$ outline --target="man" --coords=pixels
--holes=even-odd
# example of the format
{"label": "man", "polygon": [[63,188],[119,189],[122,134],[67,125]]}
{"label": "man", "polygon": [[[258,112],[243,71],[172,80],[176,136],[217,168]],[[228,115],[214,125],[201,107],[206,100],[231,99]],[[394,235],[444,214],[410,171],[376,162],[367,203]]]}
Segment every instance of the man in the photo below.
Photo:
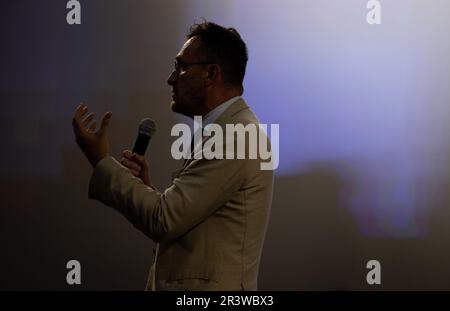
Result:
{"label": "man", "polygon": [[[118,210],[136,227],[156,242],[155,254],[147,285],[149,290],[256,290],[259,265],[270,209],[273,185],[273,170],[260,170],[261,159],[208,159],[191,157],[184,162],[183,168],[174,174],[171,186],[162,192],[152,186],[148,172],[148,164],[145,158],[126,150],[120,164],[114,158],[109,156],[106,132],[111,116],[111,112],[105,113],[98,131],[92,114],[86,115],[87,107],[80,104],[75,113],[73,124],[77,142],[94,168],[89,187],[89,197],[98,200]],[[202,116],[204,126],[213,122],[225,129],[225,124],[260,124],[241,96],[247,60],[247,48],[237,31],[231,28],[227,29],[210,22],[192,25],[185,43],[176,58],[175,67],[167,82],[173,88],[171,110],[190,117]],[[203,142],[207,141],[209,137],[204,137]]]}

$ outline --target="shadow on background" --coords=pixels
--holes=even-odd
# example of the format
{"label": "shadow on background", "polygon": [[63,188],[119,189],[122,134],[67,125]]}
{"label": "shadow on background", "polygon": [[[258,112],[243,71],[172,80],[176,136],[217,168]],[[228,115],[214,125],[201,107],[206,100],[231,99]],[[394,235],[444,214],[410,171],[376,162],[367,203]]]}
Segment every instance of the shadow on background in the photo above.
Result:
{"label": "shadow on background", "polygon": [[323,163],[311,166],[303,175],[281,176],[276,177],[271,218],[261,266],[260,290],[268,290],[281,289],[286,290],[319,289],[345,289],[350,286],[348,277],[364,270],[357,265],[357,259],[360,255],[363,241],[359,236],[355,225],[349,212],[340,205],[340,197],[345,186],[339,174],[331,167]]}
{"label": "shadow on background", "polygon": [[[348,170],[343,170],[340,164],[321,163],[312,166],[303,174],[276,178],[271,218],[261,265],[259,284],[259,290],[450,290],[450,229],[448,225],[450,213],[449,179],[430,190],[430,199],[427,203],[429,215],[420,215],[416,217],[428,219],[428,232],[426,236],[406,239],[384,238],[369,238],[362,235],[359,231],[354,217],[348,208],[349,197],[358,185],[358,179]],[[368,285],[366,281],[367,270],[366,263],[372,259],[377,259],[381,264],[381,285]],[[445,176],[450,176],[449,170]]]}

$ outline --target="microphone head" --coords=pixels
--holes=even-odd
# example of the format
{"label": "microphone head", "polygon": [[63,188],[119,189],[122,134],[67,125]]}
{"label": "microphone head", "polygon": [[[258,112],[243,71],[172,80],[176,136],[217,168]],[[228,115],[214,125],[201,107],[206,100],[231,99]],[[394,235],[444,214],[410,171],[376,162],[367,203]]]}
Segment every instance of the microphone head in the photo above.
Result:
{"label": "microphone head", "polygon": [[156,126],[155,122],[151,119],[150,118],[146,118],[142,120],[141,121],[139,125],[139,133],[140,133],[147,136],[152,137],[156,130]]}

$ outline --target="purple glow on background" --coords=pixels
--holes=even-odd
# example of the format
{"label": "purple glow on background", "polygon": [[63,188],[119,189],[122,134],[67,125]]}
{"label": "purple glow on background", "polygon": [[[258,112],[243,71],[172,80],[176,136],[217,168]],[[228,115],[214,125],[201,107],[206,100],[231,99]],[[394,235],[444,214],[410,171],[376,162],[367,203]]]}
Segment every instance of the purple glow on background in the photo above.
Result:
{"label": "purple glow on background", "polygon": [[249,50],[249,61],[245,83],[245,98],[257,113],[262,123],[280,123],[280,164],[277,174],[282,176],[306,173],[314,164],[332,167],[349,186],[342,191],[342,208],[348,208],[354,216],[363,235],[374,237],[419,237],[427,234],[427,200],[432,194],[435,185],[441,184],[448,173],[448,159],[450,147],[448,118],[450,114],[449,97],[450,48],[448,15],[450,2],[443,0],[424,1],[416,0],[382,1],[382,25],[372,26],[366,23],[366,0],[320,1],[228,1],[224,3],[215,3],[191,0],[191,10],[186,13],[186,28],[198,17],[237,28],[247,43]]}

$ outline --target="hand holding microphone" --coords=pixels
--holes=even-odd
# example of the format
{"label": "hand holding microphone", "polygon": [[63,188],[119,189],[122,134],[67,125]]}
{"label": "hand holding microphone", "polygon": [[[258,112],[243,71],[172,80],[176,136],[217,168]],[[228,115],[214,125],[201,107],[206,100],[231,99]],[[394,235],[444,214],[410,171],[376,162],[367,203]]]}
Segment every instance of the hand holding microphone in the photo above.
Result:
{"label": "hand holding microphone", "polygon": [[122,159],[120,161],[121,164],[128,168],[133,175],[139,178],[148,186],[154,188],[150,181],[149,174],[149,166],[147,161],[144,156],[146,150],[149,142],[156,130],[155,122],[150,119],[145,119],[140,122],[138,136],[134,146],[133,151],[128,150],[124,150]]}
{"label": "hand holding microphone", "polygon": [[148,186],[153,187],[150,182],[149,173],[149,166],[147,161],[144,156],[141,156],[135,153],[130,150],[123,150],[123,156],[120,162],[123,166],[127,167],[134,176],[139,178]]}

